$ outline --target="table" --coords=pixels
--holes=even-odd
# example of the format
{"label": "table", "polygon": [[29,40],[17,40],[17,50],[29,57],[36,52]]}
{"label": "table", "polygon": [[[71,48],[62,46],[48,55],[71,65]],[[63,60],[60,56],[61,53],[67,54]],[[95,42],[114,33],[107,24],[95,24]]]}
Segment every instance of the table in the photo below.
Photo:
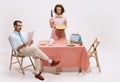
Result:
{"label": "table", "polygon": [[[67,67],[78,67],[83,71],[87,71],[87,70],[89,67],[89,59],[86,49],[84,45],[79,46],[78,44],[74,44],[76,45],[72,47],[71,46],[67,46],[66,43],[66,41],[56,41],[54,45],[50,46],[46,44],[47,45],[42,45],[38,44],[38,48],[40,49],[52,59],[57,60],[61,61],[60,62],[56,67],[58,68]],[[43,61],[42,62],[43,66],[49,66],[49,64],[47,62]]]}

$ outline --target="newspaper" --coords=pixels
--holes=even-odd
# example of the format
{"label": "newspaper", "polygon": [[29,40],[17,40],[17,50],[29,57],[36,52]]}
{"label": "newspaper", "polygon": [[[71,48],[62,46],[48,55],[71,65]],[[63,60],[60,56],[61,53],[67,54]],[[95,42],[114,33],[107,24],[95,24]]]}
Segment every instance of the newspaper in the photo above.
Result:
{"label": "newspaper", "polygon": [[34,31],[30,31],[32,32],[28,32],[27,39],[28,44],[26,45],[30,45],[30,41],[33,40]]}

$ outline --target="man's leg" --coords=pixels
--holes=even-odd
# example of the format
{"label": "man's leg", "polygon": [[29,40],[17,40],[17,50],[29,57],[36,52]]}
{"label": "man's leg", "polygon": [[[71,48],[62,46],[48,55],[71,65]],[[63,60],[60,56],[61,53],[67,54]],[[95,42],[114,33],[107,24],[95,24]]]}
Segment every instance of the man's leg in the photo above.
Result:
{"label": "man's leg", "polygon": [[44,60],[48,62],[48,64],[49,62],[51,66],[56,66],[59,62],[60,61],[55,61],[49,58],[46,54],[42,52],[39,48],[31,46],[30,46],[23,48],[20,50],[23,55],[26,56],[33,56],[33,58],[39,58]]}
{"label": "man's leg", "polygon": [[35,51],[37,50],[35,48],[30,46],[31,47],[26,47],[21,49],[20,52],[22,55],[23,56],[32,56],[34,60],[35,68],[35,72],[34,70],[35,76],[35,78],[37,78],[41,80],[44,80],[44,77],[41,76],[41,68],[40,57],[37,55],[36,55]]}
{"label": "man's leg", "polygon": [[[36,72],[35,77],[41,80],[45,80],[44,79],[40,74],[41,74],[41,66],[40,59],[42,59],[48,62],[48,64],[49,62],[51,66],[55,66],[61,62],[59,61],[55,61],[51,59],[44,53],[38,48],[36,47],[31,46],[23,48],[20,50],[21,52],[24,56],[32,56],[34,58],[35,64],[35,69],[36,67],[35,74]],[[38,74],[39,74],[39,75],[38,76]]]}
{"label": "man's leg", "polygon": [[44,53],[38,48],[37,47],[33,47],[34,53],[32,56],[36,58],[36,57],[40,57],[39,58],[44,60],[48,62],[48,64],[49,62],[51,66],[55,66],[61,62],[59,61],[55,61],[51,59]]}

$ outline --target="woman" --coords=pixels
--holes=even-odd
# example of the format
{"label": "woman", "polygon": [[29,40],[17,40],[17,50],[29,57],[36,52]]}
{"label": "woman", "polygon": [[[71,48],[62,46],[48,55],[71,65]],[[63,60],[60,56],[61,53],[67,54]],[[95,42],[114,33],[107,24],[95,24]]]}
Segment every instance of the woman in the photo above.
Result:
{"label": "woman", "polygon": [[64,8],[61,4],[57,4],[54,9],[54,11],[56,15],[50,19],[50,25],[52,29],[51,38],[55,40],[55,41],[58,40],[62,40],[60,39],[66,40],[65,29],[58,29],[55,27],[60,26],[64,26],[66,29],[67,25],[67,21],[65,16],[63,16],[64,11],[65,12]]}

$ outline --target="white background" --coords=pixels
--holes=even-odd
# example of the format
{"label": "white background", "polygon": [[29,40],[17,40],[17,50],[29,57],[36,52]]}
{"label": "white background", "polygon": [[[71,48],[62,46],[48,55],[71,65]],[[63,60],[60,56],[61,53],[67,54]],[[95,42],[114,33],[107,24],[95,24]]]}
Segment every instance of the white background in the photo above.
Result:
{"label": "white background", "polygon": [[102,47],[119,47],[119,43],[120,41],[118,38],[119,33],[120,31],[119,29],[120,25],[119,20],[120,22],[120,11],[119,0],[69,0],[71,1],[65,0],[0,0],[0,38],[1,36],[0,41],[1,48],[8,48],[9,46],[8,39],[7,39],[9,35],[13,30],[13,25],[12,25],[14,20],[18,19],[23,21],[23,31],[27,32],[33,30],[35,31],[35,34],[34,39],[36,42],[40,40],[41,39],[49,39],[51,32],[50,25],[49,27],[50,10],[54,8],[55,4],[59,3],[63,4],[64,7],[66,12],[64,13],[68,20],[68,27],[66,30],[67,39],[69,40],[70,34],[76,32],[80,33],[83,39],[85,45],[88,46],[92,40],[96,37],[97,37],[100,39]]}
{"label": "white background", "polygon": [[[13,30],[13,24],[14,20],[18,19],[23,21],[23,28],[22,30],[27,33],[29,31],[35,30],[34,40],[35,46],[37,45],[39,40],[48,40],[51,34],[51,30],[49,25],[50,11],[50,10],[54,8],[55,4],[59,3],[63,5],[65,9],[66,12],[63,14],[67,17],[68,25],[68,26],[66,30],[67,39],[69,40],[71,34],[75,32],[78,32],[82,37],[84,44],[86,47],[88,49],[90,45],[95,38],[96,37],[101,41],[99,49],[100,57],[100,58],[103,63],[102,58],[106,56],[105,61],[109,61],[109,57],[113,57],[114,61],[118,62],[119,60],[120,38],[119,40],[120,30],[120,4],[119,6],[120,2],[119,0],[0,0],[0,60],[0,65],[6,66],[8,65],[10,49],[10,45],[8,41],[8,37],[9,35]],[[120,68],[120,66],[116,65],[117,67],[114,68]],[[5,58],[6,62],[4,60]]]}

